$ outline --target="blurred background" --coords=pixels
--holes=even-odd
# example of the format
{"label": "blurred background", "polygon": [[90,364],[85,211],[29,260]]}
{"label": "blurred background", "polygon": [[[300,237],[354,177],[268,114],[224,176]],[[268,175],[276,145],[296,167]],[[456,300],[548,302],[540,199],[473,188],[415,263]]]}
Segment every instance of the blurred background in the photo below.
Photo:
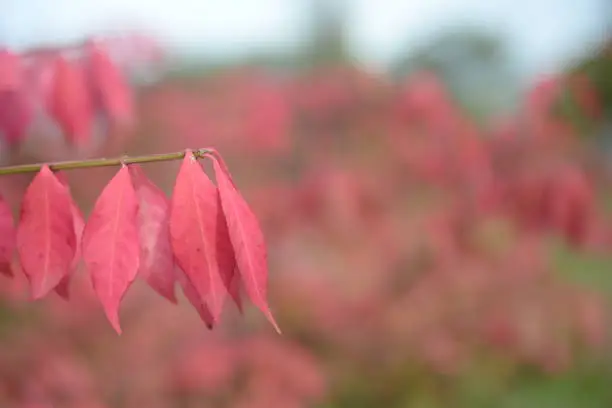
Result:
{"label": "blurred background", "polygon": [[[237,184],[261,221],[269,248],[270,304],[285,334],[278,336],[252,305],[242,317],[230,303],[218,328],[209,332],[182,295],[175,307],[137,279],[120,309],[123,333],[118,337],[107,322],[84,269],[73,278],[69,303],[55,294],[31,303],[24,276],[0,276],[0,407],[169,407],[293,408],[438,407],[612,407],[612,377],[609,304],[612,291],[612,5],[607,0],[558,1],[396,0],[246,0],[242,2],[130,0],[5,0],[0,2],[0,47],[22,57],[35,74],[23,83],[30,102],[56,74],[45,65],[50,54],[79,59],[89,39],[101,40],[126,82],[108,93],[116,99],[131,95],[134,107],[122,111],[128,119],[117,126],[107,104],[94,109],[78,141],[65,129],[66,115],[19,102],[17,87],[5,81],[8,63],[0,58],[0,157],[3,165],[131,154],[138,155],[213,146],[224,156]],[[86,215],[116,169],[71,170],[68,175],[72,193]],[[17,175],[0,179],[0,190],[17,214],[21,197],[32,175]],[[179,162],[145,165],[146,173],[170,195]],[[15,120],[23,131],[13,133]]]}

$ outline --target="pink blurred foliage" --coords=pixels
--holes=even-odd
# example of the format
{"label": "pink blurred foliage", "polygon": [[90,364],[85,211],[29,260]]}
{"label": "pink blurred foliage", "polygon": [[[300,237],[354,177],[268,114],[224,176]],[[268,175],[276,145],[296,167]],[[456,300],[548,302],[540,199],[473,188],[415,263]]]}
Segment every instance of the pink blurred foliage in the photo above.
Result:
{"label": "pink blurred foliage", "polygon": [[198,84],[187,89],[176,89],[171,86],[163,85],[153,91],[149,102],[152,116],[159,127],[167,132],[176,133],[176,141],[167,140],[174,145],[194,145],[205,139],[221,149],[225,149],[242,144],[242,148],[259,154],[287,152],[290,146],[287,137],[291,124],[292,117],[286,89],[278,80],[264,75],[228,73],[213,82]]}
{"label": "pink blurred foliage", "polygon": [[[269,248],[271,305],[286,333],[282,338],[258,328],[260,322],[237,323],[235,307],[224,310],[229,318],[215,332],[206,332],[182,297],[177,308],[158,298],[141,282],[134,285],[121,311],[125,333],[117,338],[106,323],[83,269],[77,273],[72,283],[70,304],[56,296],[28,305],[25,277],[20,272],[11,280],[0,276],[0,301],[8,317],[0,321],[0,405],[22,407],[143,407],[204,406],[246,408],[307,407],[326,398],[334,388],[358,372],[376,373],[382,382],[400,366],[421,365],[428,374],[457,375],[473,362],[495,355],[510,358],[516,366],[533,365],[546,372],[558,372],[572,367],[575,347],[596,351],[606,346],[607,331],[605,301],[601,294],[558,279],[551,257],[550,237],[561,237],[572,250],[609,252],[612,236],[598,198],[601,188],[571,125],[551,112],[563,82],[556,78],[544,80],[531,89],[518,112],[481,128],[460,110],[440,79],[428,72],[417,73],[396,87],[388,79],[342,66],[281,79],[261,71],[236,70],[207,78],[163,81],[143,89],[135,105],[138,127],[130,139],[119,139],[116,146],[136,152],[159,152],[215,145],[236,171],[235,179],[263,225]],[[113,170],[96,168],[67,174],[74,196],[88,209]],[[569,81],[586,113],[597,117],[600,108],[589,81],[581,77]],[[10,203],[18,202],[29,177],[3,178],[0,191]],[[147,174],[169,193],[169,165],[146,167]],[[6,80],[0,87],[11,88],[14,80]],[[113,152],[107,145],[94,152]]]}
{"label": "pink blurred foliage", "polygon": [[135,117],[131,85],[133,72],[145,64],[151,67],[161,64],[163,54],[153,38],[132,35],[90,39],[81,44],[72,44],[54,48],[49,47],[32,49],[19,53],[0,48],[0,147],[2,151],[10,149],[10,159],[15,162],[65,160],[98,155],[108,150],[121,150],[133,132]]}

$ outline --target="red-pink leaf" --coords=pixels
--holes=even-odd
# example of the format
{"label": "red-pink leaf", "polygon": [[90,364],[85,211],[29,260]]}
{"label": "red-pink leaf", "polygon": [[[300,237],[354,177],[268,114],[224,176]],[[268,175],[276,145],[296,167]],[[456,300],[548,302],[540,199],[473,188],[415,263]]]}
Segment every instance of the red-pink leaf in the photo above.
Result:
{"label": "red-pink leaf", "polygon": [[182,288],[183,292],[188,300],[196,310],[202,320],[206,325],[208,329],[212,330],[215,323],[215,319],[212,314],[206,303],[199,295],[196,289],[193,285],[191,281],[180,267],[177,266],[175,273],[178,281]]}
{"label": "red-pink leaf", "polygon": [[[81,211],[72,199],[71,208],[76,239],[76,250],[71,267],[71,272],[63,278],[55,289],[56,293],[65,300],[69,300],[70,295],[69,290],[69,286],[72,275],[76,272],[81,256],[81,247],[82,235],[85,223],[83,215]],[[69,190],[69,186],[64,174],[57,172],[56,176],[61,183]]]}
{"label": "red-pink leaf", "polygon": [[220,315],[227,290],[222,279],[229,271],[233,271],[235,264],[233,251],[227,233],[227,227],[223,221],[217,189],[208,177],[191,151],[187,150],[177,177],[171,201],[170,228],[172,248],[177,263],[190,280],[203,301],[206,301],[216,322]]}
{"label": "red-pink leaf", "polygon": [[0,273],[9,276],[13,276],[11,265],[16,244],[16,234],[13,217],[10,206],[8,204],[4,199],[4,197],[0,196]]}
{"label": "red-pink leaf", "polygon": [[267,301],[267,255],[264,237],[257,218],[241,195],[237,190],[225,165],[220,157],[210,156],[212,158],[223,210],[229,231],[229,236],[235,252],[236,262],[242,281],[251,300],[264,314],[279,334],[280,330],[269,308]]}
{"label": "red-pink leaf", "polygon": [[226,262],[225,267],[220,267],[219,272],[222,282],[216,281],[216,284],[222,283],[225,289],[229,294],[240,312],[242,313],[242,303],[240,297],[240,278],[237,272],[234,250],[232,246],[225,216],[222,210],[222,206],[219,191],[217,187],[214,188],[217,196],[217,231],[216,236],[218,253],[225,257]]}
{"label": "red-pink leaf", "polygon": [[68,189],[57,179],[48,166],[44,165],[28,187],[23,198],[20,220],[17,231],[17,247],[22,268],[30,282],[33,298],[37,299],[42,297],[57,286],[61,280],[69,273],[76,251],[76,239],[71,208],[72,202]]}
{"label": "red-pink leaf", "polygon": [[82,67],[75,63],[71,63],[62,57],[58,57],[55,62],[54,70],[49,92],[49,110],[51,114],[58,122],[70,142],[76,142],[81,143],[89,140],[93,121],[93,114],[91,98],[85,73]]}
{"label": "red-pink leaf", "polygon": [[139,200],[139,224],[141,253],[140,268],[139,273],[153,289],[172,303],[176,303],[175,286],[176,279],[174,270],[175,266],[170,240],[169,223],[169,201],[163,191],[147,178],[141,167],[137,165],[129,165],[132,180]]}
{"label": "red-pink leaf", "polygon": [[0,50],[0,130],[4,135],[5,139],[11,144],[15,144],[22,140],[31,121],[33,113],[32,103],[22,88],[23,82],[23,75],[21,63],[19,56],[7,50]]}
{"label": "red-pink leaf", "polygon": [[73,260],[70,273],[63,278],[55,289],[58,295],[68,301],[70,297],[69,286],[72,275],[77,271],[78,266],[81,256],[81,247],[82,235],[85,223],[83,216],[79,208],[78,208],[74,202],[72,208],[74,229],[76,236],[77,248]]}
{"label": "red-pink leaf", "polygon": [[135,279],[139,266],[140,249],[138,225],[138,201],[127,166],[123,166],[102,191],[84,228],[82,242],[82,251],[83,259],[87,269],[91,275],[94,289],[104,308],[106,315],[114,329],[120,334],[119,309],[121,301],[129,287]]}
{"label": "red-pink leaf", "polygon": [[91,43],[89,47],[90,70],[92,82],[98,101],[102,108],[109,116],[112,121],[122,124],[129,124],[133,118],[133,102],[130,88],[122,73],[101,46]]}
{"label": "red-pink leaf", "polygon": [[0,92],[7,91],[13,91],[17,89],[21,86],[21,63],[19,55],[15,54],[8,50],[2,49],[0,52]]}
{"label": "red-pink leaf", "polygon": [[9,144],[14,145],[22,141],[25,137],[33,117],[33,106],[26,93],[21,90],[6,90],[0,92],[0,130]]}

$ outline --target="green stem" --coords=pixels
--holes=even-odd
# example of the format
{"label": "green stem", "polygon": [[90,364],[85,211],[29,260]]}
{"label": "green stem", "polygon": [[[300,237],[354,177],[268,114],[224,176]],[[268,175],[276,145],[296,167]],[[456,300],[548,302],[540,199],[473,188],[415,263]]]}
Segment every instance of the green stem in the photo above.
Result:
{"label": "green stem", "polygon": [[[141,163],[147,163],[179,160],[185,157],[185,151],[179,152],[138,156],[125,156],[118,158],[105,158],[82,160],[57,162],[29,164],[0,167],[0,176],[4,175],[28,173],[38,172],[43,165],[47,164],[51,170],[56,171],[100,167],[116,166]],[[196,158],[202,158],[211,151],[207,149],[196,149],[192,151]]]}

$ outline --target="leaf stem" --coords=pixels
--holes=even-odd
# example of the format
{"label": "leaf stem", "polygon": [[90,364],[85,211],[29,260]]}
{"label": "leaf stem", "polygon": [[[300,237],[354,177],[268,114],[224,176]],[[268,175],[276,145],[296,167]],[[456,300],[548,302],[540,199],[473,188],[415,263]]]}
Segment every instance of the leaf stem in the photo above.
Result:
{"label": "leaf stem", "polygon": [[[138,156],[125,156],[117,158],[102,158],[82,160],[28,164],[0,167],[0,176],[5,175],[28,173],[38,172],[43,165],[47,164],[51,170],[56,171],[99,167],[118,166],[125,164],[148,163],[178,160],[185,158],[185,151],[171,153],[157,154]],[[203,148],[191,150],[196,158],[201,158],[212,152],[208,149]]]}

